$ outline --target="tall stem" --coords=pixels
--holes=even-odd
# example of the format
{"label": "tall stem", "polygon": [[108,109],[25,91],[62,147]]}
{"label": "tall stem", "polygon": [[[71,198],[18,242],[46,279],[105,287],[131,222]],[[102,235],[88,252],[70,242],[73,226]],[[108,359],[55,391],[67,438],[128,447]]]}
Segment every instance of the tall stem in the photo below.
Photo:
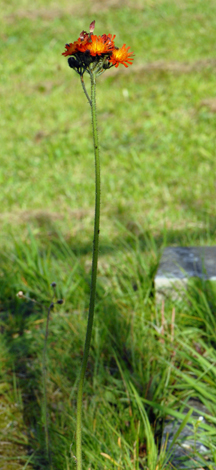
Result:
{"label": "tall stem", "polygon": [[48,413],[47,402],[47,344],[49,328],[49,323],[51,310],[53,307],[53,303],[52,301],[48,309],[46,322],[45,335],[44,343],[42,368],[43,378],[43,385],[44,401],[43,405],[44,409],[43,408],[44,418],[45,439],[47,456],[49,463],[49,469],[52,470],[52,461],[50,444],[49,433]]}
{"label": "tall stem", "polygon": [[93,251],[92,260],[91,283],[90,298],[88,320],[85,343],[82,363],[78,388],[77,401],[76,439],[76,448],[77,470],[82,470],[81,424],[82,416],[82,407],[83,387],[87,363],[91,339],[94,314],[95,301],[97,274],[98,255],[99,243],[99,234],[100,212],[100,170],[99,151],[97,127],[96,104],[96,78],[94,72],[90,72],[91,84],[91,99],[90,106],[91,104],[92,125],[95,162],[95,211],[94,228]]}

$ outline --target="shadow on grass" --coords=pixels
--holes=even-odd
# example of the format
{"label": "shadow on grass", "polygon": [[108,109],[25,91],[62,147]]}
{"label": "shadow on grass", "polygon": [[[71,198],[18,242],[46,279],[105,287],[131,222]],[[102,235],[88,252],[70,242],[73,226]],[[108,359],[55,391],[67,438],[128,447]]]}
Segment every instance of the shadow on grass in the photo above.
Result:
{"label": "shadow on grass", "polygon": [[[214,217],[206,218],[206,212],[196,205],[191,199],[188,204],[192,212],[196,213],[201,225],[200,227],[193,227],[173,228],[167,227],[165,222],[163,230],[156,230],[155,233],[141,225],[134,219],[134,214],[130,212],[128,208],[123,207],[110,214],[110,218],[118,232],[118,236],[114,235],[112,239],[102,232],[100,242],[100,256],[111,255],[120,249],[134,249],[139,245],[141,251],[152,249],[158,254],[163,247],[170,245],[189,246],[196,245],[211,244],[215,238],[216,230],[216,223]],[[34,214],[28,219],[29,227],[28,235],[26,241],[27,244],[32,243],[31,227],[37,227],[39,235],[36,244],[42,255],[51,248],[53,257],[58,257],[61,253],[70,257],[80,257],[92,254],[92,245],[93,235],[89,237],[88,242],[82,241],[81,230],[76,236],[72,237],[66,233],[65,237],[59,230],[59,219],[61,219],[61,215],[40,211]],[[80,215],[80,219],[85,219],[85,212]],[[77,214],[75,218],[77,221]]]}

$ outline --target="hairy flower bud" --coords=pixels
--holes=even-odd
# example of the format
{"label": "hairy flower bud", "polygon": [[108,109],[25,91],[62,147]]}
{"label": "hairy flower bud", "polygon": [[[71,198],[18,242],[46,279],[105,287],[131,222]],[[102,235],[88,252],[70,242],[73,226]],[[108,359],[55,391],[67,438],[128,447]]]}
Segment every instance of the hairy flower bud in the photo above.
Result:
{"label": "hairy flower bud", "polygon": [[91,21],[90,28],[89,26],[90,33],[94,33],[93,32],[95,28],[95,19],[92,23]]}

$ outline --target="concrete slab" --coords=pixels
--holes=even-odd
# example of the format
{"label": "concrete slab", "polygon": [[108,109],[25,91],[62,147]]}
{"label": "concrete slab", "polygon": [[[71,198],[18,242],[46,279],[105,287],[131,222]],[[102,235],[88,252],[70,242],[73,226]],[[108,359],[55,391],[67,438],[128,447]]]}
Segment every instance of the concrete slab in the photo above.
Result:
{"label": "concrete slab", "polygon": [[154,283],[155,285],[155,291],[156,303],[160,303],[163,299],[168,297],[174,300],[180,299],[187,288],[188,280],[191,278],[198,278],[205,280],[216,281],[216,246],[205,246],[201,247],[169,247],[165,248],[156,274]]}

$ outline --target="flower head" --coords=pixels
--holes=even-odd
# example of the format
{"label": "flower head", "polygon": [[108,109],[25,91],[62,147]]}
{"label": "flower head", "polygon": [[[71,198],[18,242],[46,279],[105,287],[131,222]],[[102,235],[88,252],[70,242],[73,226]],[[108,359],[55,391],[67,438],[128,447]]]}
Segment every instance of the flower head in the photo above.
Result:
{"label": "flower head", "polygon": [[129,52],[127,51],[131,48],[129,47],[126,48],[126,44],[122,44],[124,45],[120,48],[116,48],[112,51],[112,55],[110,57],[109,61],[118,68],[119,64],[123,64],[126,67],[128,67],[127,63],[128,64],[132,64],[133,58],[133,52]]}
{"label": "flower head", "polygon": [[77,52],[84,52],[86,51],[86,47],[88,43],[89,40],[88,33],[86,37],[85,35],[83,38],[84,39],[78,38],[78,40],[73,43],[67,44],[65,45],[66,51],[61,55],[67,56],[76,55]]}
{"label": "flower head", "polygon": [[69,66],[82,76],[86,70],[90,75],[93,71],[97,75],[99,75],[108,69],[115,65],[117,68],[119,64],[123,64],[127,68],[128,64],[132,64],[133,59],[132,57],[133,53],[128,52],[129,46],[127,49],[125,43],[120,49],[115,46],[114,40],[116,36],[111,34],[99,36],[93,34],[95,26],[95,20],[90,25],[90,32],[82,31],[77,41],[65,45],[66,50],[61,54],[65,56],[73,56],[68,59]]}
{"label": "flower head", "polygon": [[77,43],[78,41],[73,42],[75,43],[65,44],[66,51],[61,54],[65,56],[66,56],[75,54],[77,51]]}
{"label": "flower head", "polygon": [[98,36],[94,35],[91,35],[91,42],[89,42],[85,50],[89,50],[91,56],[95,56],[103,54],[109,54],[114,48],[114,40],[115,36],[112,37],[110,33],[107,37],[107,35]]}

